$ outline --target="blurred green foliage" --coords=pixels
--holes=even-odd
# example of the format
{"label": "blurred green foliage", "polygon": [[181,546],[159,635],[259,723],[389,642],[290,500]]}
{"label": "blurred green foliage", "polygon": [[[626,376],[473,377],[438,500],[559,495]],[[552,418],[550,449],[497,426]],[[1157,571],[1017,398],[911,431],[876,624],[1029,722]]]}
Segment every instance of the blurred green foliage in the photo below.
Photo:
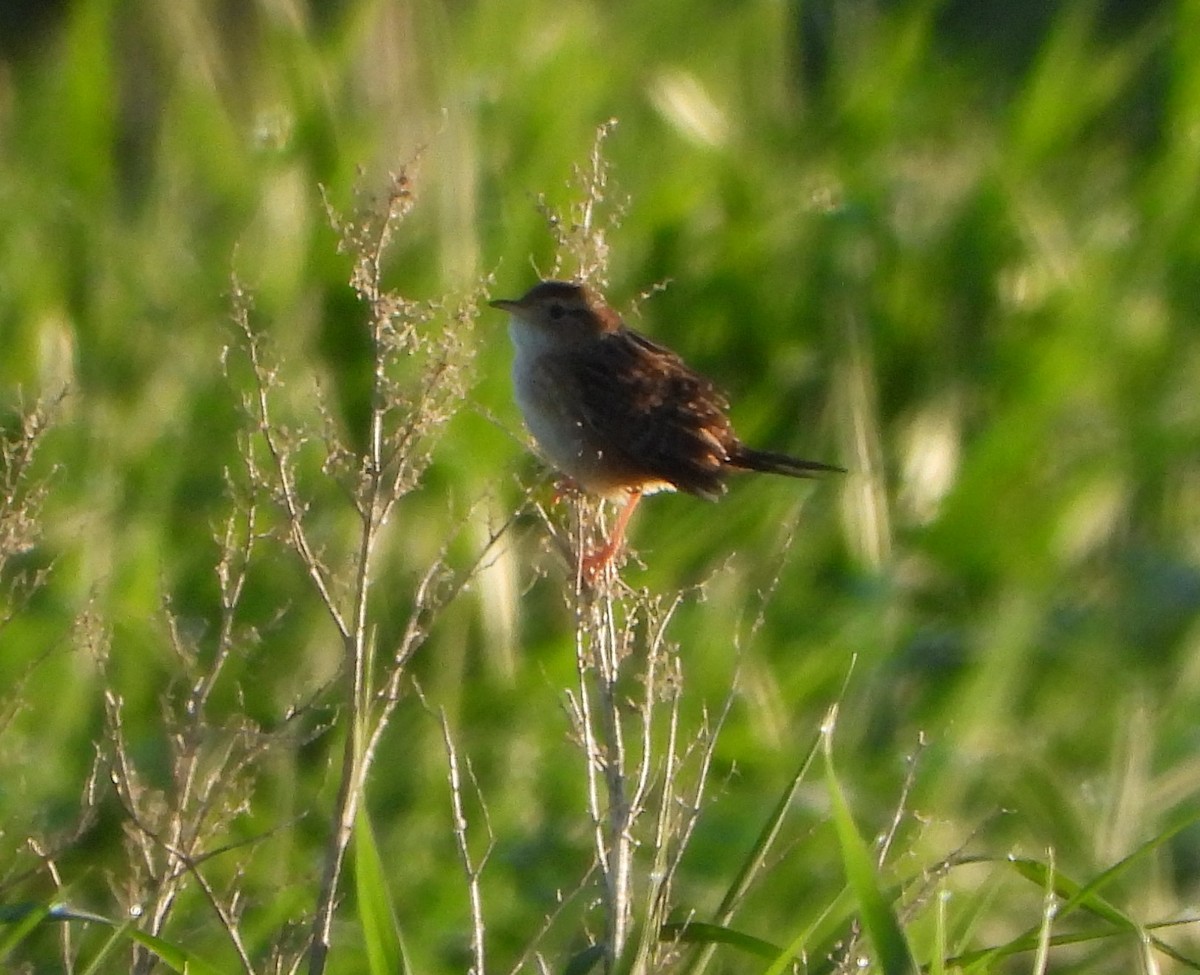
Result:
{"label": "blurred green foliage", "polygon": [[[728,387],[747,441],[847,465],[848,477],[811,486],[747,478],[717,508],[687,497],[655,498],[635,521],[629,582],[661,592],[702,584],[675,620],[693,715],[737,685],[711,800],[685,868],[686,909],[712,910],[851,667],[839,731],[840,771],[862,829],[886,828],[912,756],[920,752],[902,842],[913,870],[951,852],[1055,851],[1063,869],[1091,876],[1197,807],[1200,626],[1200,3],[1112,4],[585,2],[152,3],[81,0],[5,13],[0,62],[0,394],[6,407],[66,387],[60,418],[39,460],[49,487],[41,544],[18,568],[50,567],[48,582],[0,632],[0,685],[13,689],[0,742],[9,899],[51,895],[42,873],[12,885],[31,864],[21,839],[70,829],[102,728],[105,685],[124,698],[130,743],[147,770],[163,770],[162,700],[180,692],[181,674],[165,639],[164,598],[203,644],[216,619],[215,534],[229,506],[222,472],[237,467],[240,389],[222,372],[232,268],[255,294],[255,322],[272,336],[299,414],[316,376],[351,441],[366,435],[363,318],[321,201],[348,208],[360,168],[370,186],[413,158],[420,204],[395,245],[390,283],[418,300],[463,291],[492,274],[495,294],[517,294],[554,263],[552,241],[534,198],[564,208],[599,123],[620,120],[605,148],[615,173],[610,299],[620,307],[669,278],[632,319]],[[562,574],[529,521],[497,568],[441,618],[415,669],[430,702],[448,708],[487,802],[498,846],[483,882],[494,958],[508,964],[589,862],[580,762],[560,702],[574,669]],[[382,633],[404,625],[412,581],[473,506],[499,524],[535,477],[509,395],[503,316],[486,313],[478,328],[478,387],[389,536],[378,615]],[[467,902],[455,861],[439,729],[416,704],[399,712],[373,783],[369,804],[413,960],[426,972],[463,969]],[[263,629],[263,646],[232,664],[220,694],[268,725],[332,676],[340,652],[296,565],[278,551],[258,564],[242,612]],[[288,889],[247,905],[246,930],[263,944],[310,907],[336,735],[316,735],[260,784],[242,826],[247,836],[288,823],[252,860],[255,890]],[[797,810],[793,846],[754,895],[750,934],[798,929],[833,899],[843,882],[816,791]],[[1200,832],[1189,830],[1121,888],[1124,908],[1148,921],[1198,896]],[[73,899],[112,912],[111,876],[119,876],[121,811],[106,799],[96,823],[61,859]],[[194,893],[180,911],[180,937],[211,959],[227,949]],[[989,921],[1036,924],[1039,890],[995,891]],[[110,634],[105,669],[84,648],[88,613]],[[1130,970],[1116,954],[1087,970]],[[340,971],[356,966],[350,934]]]}

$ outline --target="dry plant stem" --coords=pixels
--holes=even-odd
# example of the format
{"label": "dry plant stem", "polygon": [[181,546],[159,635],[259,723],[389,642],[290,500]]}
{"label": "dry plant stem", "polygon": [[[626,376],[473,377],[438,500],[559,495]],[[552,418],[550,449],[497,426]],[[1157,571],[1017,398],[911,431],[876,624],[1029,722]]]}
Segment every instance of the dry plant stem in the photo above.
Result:
{"label": "dry plant stem", "polygon": [[[305,512],[295,481],[291,448],[283,440],[272,416],[270,396],[278,381],[274,370],[265,363],[259,338],[251,331],[244,309],[238,313],[255,377],[257,433],[262,437],[271,459],[276,480],[274,496],[285,512],[289,542],[297,553],[340,637],[345,642],[350,640],[351,632],[334,597],[326,569],[310,543],[303,519]],[[265,476],[257,468],[252,456],[247,452],[248,473],[252,483],[260,483]],[[235,300],[247,301],[240,291],[235,283]]]}
{"label": "dry plant stem", "polygon": [[[445,551],[429,566],[415,593],[415,608],[397,645],[381,655],[368,611],[375,556],[383,530],[400,499],[416,486],[429,458],[429,443],[465,396],[465,329],[474,315],[476,296],[460,306],[436,333],[425,334],[420,328],[444,308],[416,304],[386,290],[383,283],[384,256],[396,227],[413,206],[411,182],[403,171],[394,175],[384,204],[369,203],[347,221],[326,204],[330,220],[355,264],[350,284],[369,311],[368,331],[372,365],[371,406],[366,448],[358,457],[339,440],[333,420],[326,414],[324,473],[342,477],[359,519],[353,554],[341,565],[326,566],[308,531],[306,502],[297,482],[296,438],[272,417],[272,394],[281,384],[261,352],[261,342],[249,327],[246,298],[234,281],[234,317],[242,332],[254,375],[255,393],[250,406],[270,463],[260,472],[252,450],[245,451],[250,482],[268,491],[285,518],[287,541],[297,554],[342,643],[343,711],[347,725],[337,792],[311,930],[308,958],[309,975],[320,975],[325,968],[345,858],[377,748],[400,698],[405,668],[427,632],[432,614],[464,586],[470,572],[439,590],[446,573]],[[412,384],[396,379],[399,363],[415,363],[421,374]]]}
{"label": "dry plant stem", "polygon": [[[606,968],[637,975],[662,969],[665,958],[657,937],[669,906],[673,878],[697,819],[721,719],[711,728],[706,715],[695,739],[680,734],[682,669],[664,634],[680,599],[666,608],[621,586],[617,573],[618,556],[626,525],[639,497],[633,496],[621,512],[607,544],[592,548],[601,514],[586,498],[574,504],[574,545],[566,544],[565,534],[538,508],[559,550],[574,552],[577,686],[566,694],[585,761],[588,812],[592,823],[596,865],[602,877],[603,941]],[[563,215],[539,197],[539,206],[559,247],[553,276],[560,277],[566,255],[576,268],[571,275],[605,290],[609,250],[605,230],[618,224],[624,204],[613,205],[604,142],[617,124],[612,120],[598,127],[588,163],[575,169],[571,183],[581,196]],[[648,879],[634,870],[639,841],[654,844]],[[695,788],[686,788],[681,774],[686,763]]]}
{"label": "dry plant stem", "polygon": [[888,829],[879,842],[879,848],[877,856],[877,866],[882,869],[898,832],[908,812],[908,804],[914,784],[920,753],[925,747],[924,733],[919,733],[917,743],[917,751],[908,757],[906,763],[906,772],[901,792]]}
{"label": "dry plant stem", "polygon": [[[214,685],[239,640],[235,620],[257,536],[255,507],[229,517],[221,539],[222,554],[217,569],[220,592],[220,619],[213,659],[201,667],[197,650],[182,633],[168,599],[164,608],[170,643],[191,683],[179,717],[168,707],[166,719],[171,756],[171,789],[162,795],[145,785],[131,758],[124,732],[121,699],[111,692],[106,693],[108,740],[113,753],[111,777],[129,820],[128,841],[148,882],[138,899],[148,933],[159,936],[189,875],[201,888],[214,909],[247,974],[254,971],[239,931],[236,887],[225,904],[198,868],[201,862],[217,854],[204,848],[243,810],[248,798],[242,785],[253,780],[253,768],[271,746],[272,738],[245,721],[222,730],[227,733],[216,737],[206,708]],[[133,972],[148,972],[155,963],[152,953],[140,948],[135,950]],[[148,893],[149,905],[139,902]]]}
{"label": "dry plant stem", "polygon": [[[468,822],[464,808],[461,763],[445,712],[441,710],[440,718],[447,754],[448,768],[455,836],[461,861],[467,878],[472,926],[472,975],[485,975],[485,938],[486,932],[480,883],[480,878],[494,847],[494,837],[486,807],[480,797],[483,819],[488,838],[487,848],[477,862],[473,860],[468,839]],[[468,759],[465,765],[474,789],[478,797],[478,785]]]}
{"label": "dry plant stem", "polygon": [[311,933],[309,953],[309,972],[322,973],[328,952],[338,885],[352,831],[367,757],[363,741],[363,712],[365,708],[366,586],[378,523],[376,519],[378,480],[369,474],[379,468],[378,403],[373,407],[371,449],[367,470],[368,503],[363,510],[353,616],[348,622],[337,601],[328,572],[311,543],[304,520],[306,510],[297,488],[292,450],[273,414],[271,396],[279,382],[275,369],[267,364],[260,339],[249,325],[249,299],[235,279],[232,286],[235,322],[242,332],[255,383],[252,408],[257,432],[266,448],[272,466],[269,473],[260,470],[251,449],[243,451],[250,483],[256,485],[270,484],[273,498],[285,516],[288,541],[300,560],[343,644],[350,726],[346,741],[335,809],[333,829],[328,842]]}
{"label": "dry plant stem", "polygon": [[[662,791],[664,798],[660,805],[656,829],[656,860],[651,873],[658,879],[652,902],[655,918],[661,923],[666,918],[671,885],[700,816],[717,742],[734,700],[731,690],[715,723],[711,723],[706,710],[700,731],[680,758],[678,709],[680,696],[678,692],[682,679],[678,661],[674,660],[674,693],[671,702],[668,760]],[[697,772],[689,794],[685,797],[678,779],[682,765],[694,749],[699,751]]]}
{"label": "dry plant stem", "polygon": [[[32,550],[39,541],[42,529],[41,511],[54,470],[41,479],[34,477],[34,466],[37,455],[54,421],[63,395],[54,400],[38,400],[32,407],[19,409],[19,429],[10,434],[0,429],[0,575],[4,574],[10,560]],[[12,621],[47,580],[49,569],[41,569],[17,574],[0,592],[0,630]]]}
{"label": "dry plant stem", "polygon": [[[360,526],[351,615],[348,620],[336,600],[327,570],[310,541],[304,519],[305,510],[296,483],[292,453],[273,418],[270,395],[277,381],[273,370],[266,365],[257,336],[250,330],[243,297],[235,282],[235,312],[242,328],[255,377],[257,430],[270,455],[276,499],[286,516],[288,536],[343,644],[349,729],[346,737],[338,791],[313,922],[308,970],[315,975],[323,972],[329,948],[339,882],[377,736],[371,736],[368,721],[369,699],[368,672],[369,642],[367,605],[372,559],[385,514],[390,507],[385,499],[383,482],[384,452],[382,382],[385,360],[380,333],[382,324],[372,311],[372,333],[375,367],[370,436],[359,501]],[[261,480],[260,472],[250,470],[252,483]]]}
{"label": "dry plant stem", "polygon": [[[578,589],[576,640],[578,688],[569,698],[587,761],[588,802],[597,861],[602,877],[605,920],[604,950],[610,971],[629,948],[635,915],[641,932],[629,971],[641,973],[657,968],[657,932],[667,913],[672,881],[698,816],[717,731],[706,722],[690,745],[681,744],[680,715],[682,671],[665,635],[682,597],[678,596],[664,609],[642,598],[617,599],[613,572],[607,572],[599,588]],[[640,833],[651,844],[653,859],[646,884],[634,870]],[[696,751],[694,792],[685,796],[680,771]],[[638,689],[632,700],[626,700],[619,684],[625,671]],[[646,816],[653,817],[648,831],[638,827]],[[586,532],[580,531],[578,550],[583,551]]]}
{"label": "dry plant stem", "polygon": [[[194,685],[188,708],[193,712],[204,709],[234,645],[235,614],[243,593],[254,546],[259,537],[257,526],[257,507],[251,502],[244,512],[244,542],[239,545],[237,515],[231,515],[227,520],[221,544],[222,554],[217,566],[217,574],[220,592],[220,627],[217,643],[217,652],[213,663]],[[174,631],[175,620],[173,616],[169,618]]]}
{"label": "dry plant stem", "polygon": [[[610,166],[603,154],[604,143],[617,126],[617,119],[610,119],[597,127],[587,167],[575,166],[571,185],[580,191],[582,200],[571,205],[565,215],[551,206],[543,196],[538,198],[538,205],[557,244],[557,255],[550,277],[562,277],[564,253],[570,256],[576,268],[569,275],[589,282],[602,292],[606,289],[609,251],[606,234],[608,229],[618,225],[624,211],[624,202],[613,204],[608,198]],[[606,203],[608,212],[604,221],[598,219],[600,210]]]}
{"label": "dry plant stem", "polygon": [[[659,934],[669,915],[673,882],[700,815],[717,741],[733,702],[732,688],[726,698],[722,710],[714,724],[705,709],[700,728],[687,745],[680,745],[680,705],[682,697],[683,675],[679,658],[666,647],[666,630],[682,599],[678,594],[659,622],[649,646],[648,660],[665,662],[658,668],[666,673],[647,677],[647,687],[655,687],[668,709],[668,738],[663,753],[659,798],[653,840],[654,859],[649,871],[650,880],[645,900],[645,933],[638,946],[638,953],[629,970],[638,973],[659,971],[663,966]],[[694,758],[696,766],[690,789],[685,791],[682,773],[685,765]],[[648,718],[644,718],[644,734],[648,741],[651,730]]]}
{"label": "dry plant stem", "polygon": [[588,803],[593,826],[595,848],[604,883],[607,928],[605,946],[610,967],[624,949],[632,912],[631,876],[634,842],[632,826],[636,817],[627,787],[625,742],[616,690],[620,667],[619,642],[611,587],[607,588],[581,606],[581,617],[576,629],[576,655],[580,681],[579,699],[581,726],[588,763]]}
{"label": "dry plant stem", "polygon": [[[33,838],[28,838],[27,843],[32,851],[43,863],[56,891],[62,892],[64,888],[61,875],[52,852],[46,849],[40,842]],[[64,972],[72,972],[74,952],[72,947],[71,934],[71,925],[65,924],[60,927],[60,946]]]}
{"label": "dry plant stem", "polygon": [[254,975],[254,968],[241,935],[238,920],[239,908],[238,899],[235,894],[233,903],[227,906],[221,899],[211,884],[199,869],[197,864],[188,858],[186,862],[190,874],[201,889],[214,912],[218,917],[237,954],[246,975]]}
{"label": "dry plant stem", "polygon": [[341,777],[335,809],[335,827],[328,844],[314,927],[314,937],[310,960],[310,972],[319,973],[323,970],[329,945],[339,880],[373,753],[368,725],[369,689],[367,679],[368,660],[367,605],[371,563],[379,528],[380,497],[378,472],[380,468],[379,410],[373,411],[368,505],[362,519],[352,632],[344,638],[349,680],[349,732],[345,742]]}
{"label": "dry plant stem", "polygon": [[[593,830],[596,859],[603,881],[606,929],[603,942],[609,971],[624,950],[632,920],[633,888],[634,828],[641,811],[651,766],[651,743],[643,725],[642,755],[638,771],[631,776],[627,764],[626,744],[618,697],[618,683],[623,659],[629,654],[629,631],[618,627],[613,591],[617,573],[612,561],[620,541],[619,536],[589,560],[588,535],[597,515],[585,500],[575,505],[576,545],[575,590],[577,690],[568,696],[586,762],[587,802]],[[603,290],[607,282],[608,244],[598,216],[607,195],[609,167],[603,153],[603,144],[617,124],[611,119],[597,128],[587,167],[576,167],[572,182],[580,190],[582,201],[571,206],[565,217],[540,198],[538,204],[559,247],[553,273],[560,275],[563,253],[571,256],[577,268],[574,275]],[[648,669],[646,705],[654,704],[650,692],[652,670]],[[606,221],[610,227],[618,223],[620,208]],[[649,722],[652,705],[643,714],[643,721]],[[628,518],[632,504],[622,513]]]}
{"label": "dry plant stem", "polygon": [[[361,523],[352,622],[349,632],[342,631],[348,679],[349,731],[345,743],[341,776],[334,814],[335,828],[329,840],[317,906],[310,957],[310,972],[317,975],[323,971],[329,947],[340,877],[378,737],[369,729],[369,688],[368,675],[370,651],[367,610],[373,555],[385,516],[395,498],[384,495],[383,371],[386,362],[380,331],[382,323],[373,302],[371,335],[374,353],[373,393],[369,450],[364,469],[365,493],[359,508]],[[317,564],[307,563],[314,577],[320,575]],[[332,619],[339,619],[335,607],[327,601]],[[374,284],[378,288],[378,261]]]}

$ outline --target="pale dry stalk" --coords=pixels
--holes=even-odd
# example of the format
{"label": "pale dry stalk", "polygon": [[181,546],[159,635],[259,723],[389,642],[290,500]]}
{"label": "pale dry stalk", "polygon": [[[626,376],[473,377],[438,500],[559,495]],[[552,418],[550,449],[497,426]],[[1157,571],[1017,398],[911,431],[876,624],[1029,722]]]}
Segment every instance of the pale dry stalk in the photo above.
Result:
{"label": "pale dry stalk", "polygon": [[[486,959],[485,948],[486,928],[480,880],[496,843],[486,805],[479,794],[478,784],[469,760],[464,760],[460,757],[445,711],[441,710],[439,715],[446,749],[454,831],[460,859],[467,879],[472,929],[471,947],[473,963],[469,975],[486,975]],[[465,809],[462,769],[464,765],[474,791],[480,802],[487,843],[484,851],[477,859],[472,853],[468,839],[469,824]]]}
{"label": "pale dry stalk", "polygon": [[[574,604],[577,685],[567,692],[568,706],[585,762],[586,802],[592,829],[595,860],[602,880],[603,948],[606,969],[641,974],[659,970],[663,958],[657,935],[669,905],[673,878],[698,816],[719,726],[710,729],[706,716],[697,735],[681,743],[680,730],[683,674],[680,663],[665,634],[681,597],[665,607],[622,586],[614,566],[608,566],[593,584],[585,581],[581,556],[605,536],[601,505],[580,497],[574,505],[573,545],[563,545],[564,533],[552,526],[551,537],[576,554]],[[562,214],[540,198],[538,204],[559,247],[553,276],[561,276],[565,255],[575,267],[570,275],[604,291],[610,254],[606,231],[619,223],[626,202],[612,200],[609,164],[602,151],[617,122],[613,119],[598,127],[587,165],[574,169],[571,185],[580,195]],[[689,759],[695,759],[689,792],[681,772]],[[649,844],[649,870],[639,869],[639,851]]]}
{"label": "pale dry stalk", "polygon": [[576,589],[576,642],[577,686],[566,695],[585,763],[588,814],[591,821],[596,862],[601,875],[604,928],[602,947],[607,969],[642,973],[660,971],[666,955],[657,935],[670,907],[672,884],[700,812],[717,736],[731,698],[714,726],[705,713],[695,734],[680,735],[683,673],[679,658],[665,634],[684,596],[678,595],[667,605],[624,589],[612,570],[593,589]]}
{"label": "pale dry stalk", "polygon": [[[217,572],[220,595],[220,614],[212,653],[204,653],[199,643],[186,635],[168,599],[164,608],[169,641],[188,684],[181,700],[170,694],[163,701],[163,718],[170,757],[169,780],[165,789],[150,786],[134,761],[125,734],[122,698],[112,690],[106,692],[106,742],[110,757],[110,777],[126,816],[126,840],[134,867],[126,894],[130,911],[144,918],[143,929],[160,937],[179,895],[189,879],[198,886],[214,910],[246,974],[254,971],[240,928],[240,867],[223,895],[200,868],[203,864],[235,849],[220,843],[232,822],[246,811],[265,757],[292,740],[288,721],[275,731],[265,731],[243,716],[219,722],[209,714],[209,700],[221,673],[233,653],[257,643],[257,634],[237,624],[238,612],[258,534],[256,508],[252,505],[231,515],[218,539],[221,549]],[[138,947],[132,968],[136,972],[148,971],[156,964],[152,953]],[[94,654],[104,669],[107,651],[99,648]]]}
{"label": "pale dry stalk", "polygon": [[[363,201],[352,217],[344,218],[326,201],[329,219],[354,263],[350,284],[368,310],[371,382],[370,410],[362,452],[348,448],[327,410],[321,435],[295,434],[275,416],[275,401],[283,383],[275,367],[268,362],[262,338],[249,326],[249,300],[234,282],[234,315],[254,378],[247,404],[256,436],[244,451],[249,483],[269,496],[284,518],[283,538],[297,556],[337,634],[342,649],[341,700],[345,731],[339,778],[310,935],[308,972],[318,975],[325,970],[345,860],[379,742],[400,699],[407,664],[422,643],[438,610],[461,590],[474,567],[456,578],[446,565],[446,548],[425,570],[414,594],[414,610],[397,643],[389,648],[378,648],[369,608],[377,552],[398,502],[416,487],[429,462],[434,441],[464,399],[469,383],[468,332],[475,317],[479,294],[471,294],[456,306],[411,301],[385,288],[385,256],[398,226],[415,205],[411,180],[403,170],[393,176],[383,202]],[[323,451],[322,474],[339,483],[352,500],[357,519],[356,539],[339,557],[331,554],[316,540],[302,474],[302,454],[311,442]]]}

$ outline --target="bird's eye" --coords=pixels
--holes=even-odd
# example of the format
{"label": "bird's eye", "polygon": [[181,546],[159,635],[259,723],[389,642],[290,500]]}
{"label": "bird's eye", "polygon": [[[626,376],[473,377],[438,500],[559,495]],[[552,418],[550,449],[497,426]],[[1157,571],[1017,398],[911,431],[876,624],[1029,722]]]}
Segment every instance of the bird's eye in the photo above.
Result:
{"label": "bird's eye", "polygon": [[549,306],[548,312],[550,317],[556,320],[562,317],[565,313],[565,309],[563,305],[559,303],[554,303]]}

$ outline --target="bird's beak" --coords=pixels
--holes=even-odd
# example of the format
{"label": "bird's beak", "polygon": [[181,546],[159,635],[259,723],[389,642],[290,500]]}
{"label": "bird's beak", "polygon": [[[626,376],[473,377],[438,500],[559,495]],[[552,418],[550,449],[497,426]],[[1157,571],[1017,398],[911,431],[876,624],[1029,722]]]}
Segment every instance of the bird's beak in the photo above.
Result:
{"label": "bird's beak", "polygon": [[510,313],[515,313],[523,306],[519,300],[505,299],[498,299],[487,302],[490,306]]}

